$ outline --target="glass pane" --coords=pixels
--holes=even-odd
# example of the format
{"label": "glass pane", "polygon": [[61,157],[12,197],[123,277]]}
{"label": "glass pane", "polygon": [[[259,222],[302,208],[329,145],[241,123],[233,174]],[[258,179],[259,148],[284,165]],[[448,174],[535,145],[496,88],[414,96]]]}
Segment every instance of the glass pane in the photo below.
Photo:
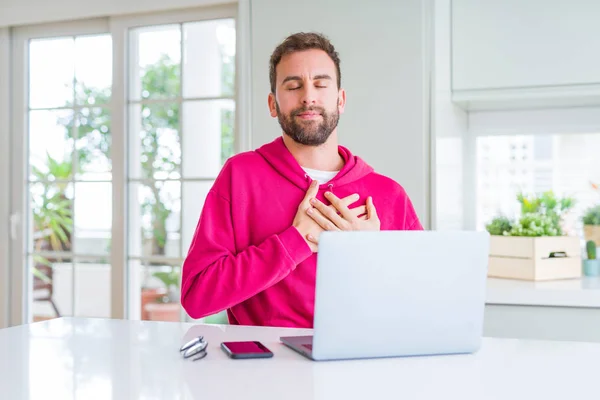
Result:
{"label": "glass pane", "polygon": [[31,208],[30,213],[30,233],[29,246],[30,252],[53,251],[71,251],[72,245],[73,221],[73,185],[69,183],[50,184],[34,183],[29,185],[29,190]]}
{"label": "glass pane", "polygon": [[181,268],[179,263],[165,264],[167,263],[153,263],[146,261],[141,262],[132,260],[130,263],[130,271],[137,271],[138,275],[137,279],[131,279],[130,282],[134,282],[138,286],[134,288],[130,288],[130,293],[139,296],[139,309],[141,320],[170,321],[181,321],[182,309],[180,305],[180,294]]}
{"label": "glass pane", "polygon": [[72,173],[72,160],[73,142],[71,138],[71,129],[73,125],[73,111],[69,110],[30,111],[29,118],[29,146],[30,180],[69,180]]}
{"label": "glass pane", "polygon": [[73,315],[73,298],[72,294],[73,276],[73,267],[70,259],[66,258],[42,256],[34,254],[28,257],[28,263],[30,267],[31,275],[30,287],[31,293],[29,308],[30,321],[34,322],[48,319]]}
{"label": "glass pane", "polygon": [[97,36],[89,36],[77,37],[75,40],[75,67],[76,89],[76,99],[78,104],[86,104],[90,105],[99,104],[108,104],[110,100],[112,79],[112,43],[110,35],[101,35]]}
{"label": "glass pane", "polygon": [[30,41],[29,50],[29,82],[30,88],[29,103],[31,108],[40,108],[61,107],[73,104],[74,92],[73,88],[74,74],[74,41],[72,37],[65,38],[43,39]]}
{"label": "glass pane", "polygon": [[150,183],[130,183],[129,198],[129,255],[134,256],[162,256],[181,258],[180,245],[181,182],[176,181],[159,181]]}
{"label": "glass pane", "polygon": [[77,115],[77,140],[76,147],[78,154],[78,172],[75,177],[80,180],[111,180],[111,161],[110,157],[111,139],[111,126],[109,109],[97,107],[95,108],[82,108]]}
{"label": "glass pane", "polygon": [[174,103],[166,103],[164,104],[153,104],[143,105],[135,104],[130,107],[130,151],[129,155],[130,163],[130,177],[134,178],[155,179],[178,179],[180,175],[181,151],[179,132],[179,105]]}
{"label": "glass pane", "polygon": [[235,60],[236,38],[235,23],[233,19],[217,20],[183,24],[183,49],[184,53],[183,72],[183,96],[187,98],[226,96],[233,96],[235,92]]}
{"label": "glass pane", "polygon": [[75,260],[74,264],[75,272],[75,291],[74,316],[79,317],[87,317],[110,318],[110,314],[111,298],[110,293],[111,271],[108,259],[99,259],[97,260]]}
{"label": "glass pane", "polygon": [[521,192],[527,196],[538,195],[551,190],[558,197],[572,197],[575,202],[574,207],[567,212],[564,218],[563,230],[566,234],[583,236],[582,222],[581,217],[587,208],[597,204],[600,200],[599,192],[591,184],[600,182],[600,158],[597,153],[600,146],[600,134],[558,134],[556,135],[532,135],[481,137],[477,139],[477,229],[483,229],[488,222],[497,215],[503,214],[511,218],[517,218],[521,213],[520,204],[517,200],[517,194]]}
{"label": "glass pane", "polygon": [[74,250],[77,254],[90,255],[106,255],[110,254],[110,248],[112,221],[112,184],[109,182],[75,182],[74,221],[75,229],[74,246]]}
{"label": "glass pane", "polygon": [[132,30],[130,34],[130,41],[131,57],[130,62],[131,68],[130,75],[130,99],[134,100],[176,97],[180,96],[181,68],[181,34],[179,25],[167,25],[147,27]]}
{"label": "glass pane", "polygon": [[223,164],[234,152],[234,136],[235,104],[234,100],[218,100],[214,101],[192,101],[183,103],[182,129],[183,133],[183,172],[184,178],[193,178],[204,177],[213,178],[217,176]]}
{"label": "glass pane", "polygon": [[182,234],[182,255],[187,255],[191,243],[206,197],[214,182],[208,181],[206,182],[183,182],[182,203],[182,221],[183,225]]}

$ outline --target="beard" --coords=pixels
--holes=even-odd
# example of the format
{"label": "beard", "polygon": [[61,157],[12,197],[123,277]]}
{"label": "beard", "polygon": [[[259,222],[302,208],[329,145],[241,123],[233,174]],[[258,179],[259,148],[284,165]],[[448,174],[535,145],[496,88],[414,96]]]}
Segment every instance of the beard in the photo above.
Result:
{"label": "beard", "polygon": [[[339,113],[336,107],[331,113],[320,107],[304,107],[292,110],[287,116],[281,113],[278,103],[276,103],[276,107],[279,123],[283,131],[296,142],[303,145],[312,146],[318,146],[324,144],[338,124],[339,120]],[[314,120],[299,121],[296,117],[307,111],[315,111],[321,114],[322,121]]]}

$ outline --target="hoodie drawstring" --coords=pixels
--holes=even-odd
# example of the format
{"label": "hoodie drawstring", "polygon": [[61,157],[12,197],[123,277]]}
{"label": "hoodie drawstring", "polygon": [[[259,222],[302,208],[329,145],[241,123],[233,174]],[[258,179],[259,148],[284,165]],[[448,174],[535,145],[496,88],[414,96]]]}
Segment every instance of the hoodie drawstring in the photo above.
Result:
{"label": "hoodie drawstring", "polygon": [[[307,174],[304,175],[304,176],[307,182],[310,183],[313,181],[311,177]],[[327,186],[329,191],[332,193],[333,193],[333,189],[334,185],[331,183],[330,182]]]}

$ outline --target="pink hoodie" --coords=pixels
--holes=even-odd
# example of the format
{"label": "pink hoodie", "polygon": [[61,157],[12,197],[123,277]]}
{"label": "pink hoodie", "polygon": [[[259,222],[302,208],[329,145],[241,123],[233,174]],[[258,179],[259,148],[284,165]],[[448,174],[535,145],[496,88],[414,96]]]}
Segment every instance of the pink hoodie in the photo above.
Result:
{"label": "pink hoodie", "polygon": [[[186,259],[183,265],[181,299],[184,308],[192,318],[200,318],[227,309],[230,324],[312,328],[313,320],[317,254],[312,253],[302,236],[292,225],[299,204],[305,196],[311,180],[287,149],[281,137],[257,150],[236,155],[227,161],[207,197]],[[350,207],[364,205],[368,195],[372,196],[383,230],[423,230],[405,190],[391,179],[373,172],[372,167],[340,145],[339,152],[345,162],[344,168],[328,183],[319,187],[318,199],[328,204],[323,195],[328,189],[341,198],[357,192],[361,199]]]}

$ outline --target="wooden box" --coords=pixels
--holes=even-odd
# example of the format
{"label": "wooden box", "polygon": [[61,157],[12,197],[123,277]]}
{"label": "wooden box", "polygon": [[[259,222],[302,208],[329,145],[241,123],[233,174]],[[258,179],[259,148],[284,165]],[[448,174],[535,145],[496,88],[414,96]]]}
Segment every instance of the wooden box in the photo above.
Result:
{"label": "wooden box", "polygon": [[[488,276],[492,277],[536,281],[580,278],[582,274],[582,267],[580,241],[578,237],[563,236],[553,237],[521,237],[499,236],[491,235],[490,252],[488,272]],[[551,255],[559,255],[556,253],[565,253],[567,257],[551,257]]]}

